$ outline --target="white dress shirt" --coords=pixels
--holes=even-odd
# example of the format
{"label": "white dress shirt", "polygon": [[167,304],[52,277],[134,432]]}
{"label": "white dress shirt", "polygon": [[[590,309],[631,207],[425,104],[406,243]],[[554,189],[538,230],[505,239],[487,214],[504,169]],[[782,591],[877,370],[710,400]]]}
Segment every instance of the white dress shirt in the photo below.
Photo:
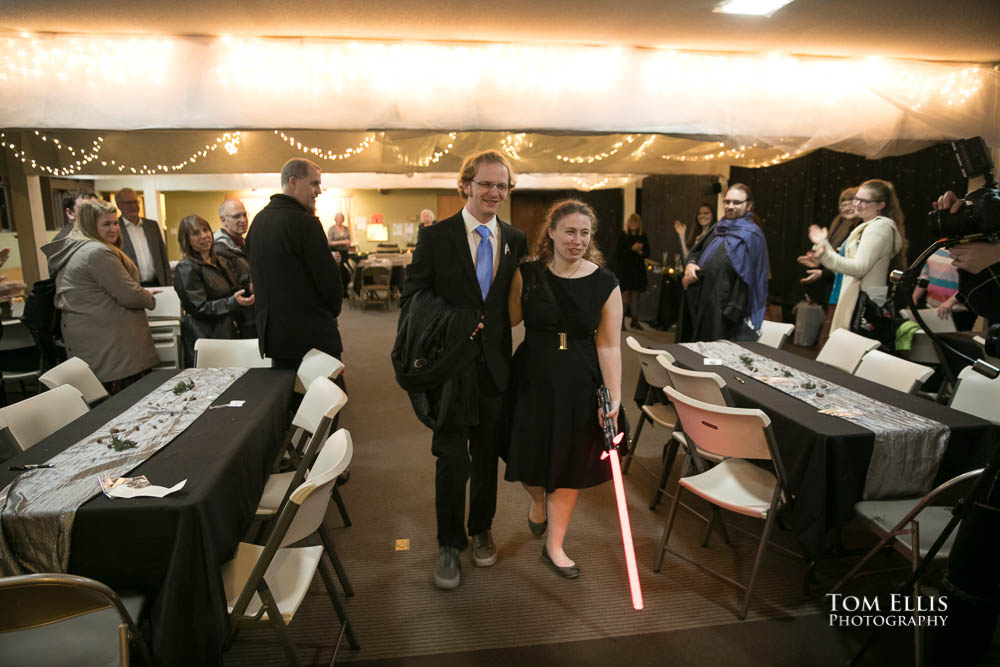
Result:
{"label": "white dress shirt", "polygon": [[152,281],[157,278],[155,270],[154,260],[144,231],[140,219],[138,224],[133,223],[122,217],[122,222],[125,228],[124,232],[129,234],[133,247],[135,250],[137,263],[140,275],[140,282],[146,282]]}
{"label": "white dress shirt", "polygon": [[500,253],[500,243],[498,222],[495,215],[488,223],[482,223],[475,218],[466,208],[462,208],[462,214],[465,225],[467,237],[474,266],[476,265],[477,255],[479,245],[482,238],[476,230],[479,226],[485,224],[488,228],[490,232],[489,237],[492,245],[493,255],[493,265],[492,274],[495,279],[499,263]]}

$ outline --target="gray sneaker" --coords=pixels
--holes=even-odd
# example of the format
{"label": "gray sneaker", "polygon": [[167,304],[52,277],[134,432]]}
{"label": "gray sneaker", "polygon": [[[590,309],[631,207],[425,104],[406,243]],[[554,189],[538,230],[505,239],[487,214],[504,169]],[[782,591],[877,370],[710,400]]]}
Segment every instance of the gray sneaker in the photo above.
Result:
{"label": "gray sneaker", "polygon": [[475,566],[480,567],[486,567],[494,565],[497,559],[497,549],[490,530],[487,530],[472,536],[472,559]]}
{"label": "gray sneaker", "polygon": [[459,553],[458,548],[451,546],[442,546],[440,549],[440,554],[434,570],[434,576],[435,586],[440,589],[448,590],[457,588],[460,585],[461,579]]}

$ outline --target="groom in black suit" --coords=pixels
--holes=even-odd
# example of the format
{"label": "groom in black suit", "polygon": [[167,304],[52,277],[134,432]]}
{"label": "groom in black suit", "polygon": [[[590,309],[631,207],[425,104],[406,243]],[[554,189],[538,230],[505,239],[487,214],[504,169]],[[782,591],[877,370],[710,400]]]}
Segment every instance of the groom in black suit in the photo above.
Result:
{"label": "groom in black suit", "polygon": [[436,511],[440,552],[434,573],[437,588],[452,589],[460,584],[459,551],[468,546],[465,521],[466,484],[470,481],[468,531],[473,543],[472,563],[483,568],[496,563],[497,551],[490,529],[496,508],[498,458],[504,446],[502,412],[510,372],[511,354],[511,327],[506,303],[512,276],[527,247],[525,234],[497,218],[497,213],[514,184],[514,175],[508,160],[498,151],[484,151],[464,158],[457,186],[466,204],[458,214],[421,230],[403,289],[404,302],[415,292],[428,288],[454,309],[471,309],[481,313],[481,325],[475,335],[480,352],[462,372],[473,392],[463,410],[448,410],[449,417],[438,422],[432,440],[432,452],[436,457]]}

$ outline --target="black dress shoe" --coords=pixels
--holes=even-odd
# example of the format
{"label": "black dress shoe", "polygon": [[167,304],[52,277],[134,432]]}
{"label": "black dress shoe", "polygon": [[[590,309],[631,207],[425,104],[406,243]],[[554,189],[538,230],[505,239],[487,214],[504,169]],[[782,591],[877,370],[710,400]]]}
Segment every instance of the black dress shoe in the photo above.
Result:
{"label": "black dress shoe", "polygon": [[572,566],[562,567],[555,564],[548,555],[546,545],[541,554],[541,558],[560,576],[569,579],[574,579],[580,576],[581,572],[580,568],[577,566]]}
{"label": "black dress shoe", "polygon": [[[547,517],[541,522],[534,522],[530,517],[530,509],[529,511],[528,525],[530,531],[535,537],[539,537],[543,535],[547,529]],[[545,501],[543,496],[543,509],[545,506]]]}

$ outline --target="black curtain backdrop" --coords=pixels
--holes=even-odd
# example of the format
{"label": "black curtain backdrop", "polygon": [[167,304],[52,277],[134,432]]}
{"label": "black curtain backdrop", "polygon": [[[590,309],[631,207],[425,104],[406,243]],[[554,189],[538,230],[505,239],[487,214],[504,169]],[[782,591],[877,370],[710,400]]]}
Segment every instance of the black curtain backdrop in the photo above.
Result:
{"label": "black curtain backdrop", "polygon": [[[760,217],[767,240],[772,275],[770,293],[771,301],[788,307],[801,300],[804,291],[799,281],[804,275],[804,269],[795,259],[810,247],[806,231],[810,224],[829,225],[837,213],[839,193],[845,188],[858,185],[868,179],[878,178],[890,181],[896,189],[905,218],[904,224],[907,243],[907,261],[911,261],[935,239],[926,222],[931,202],[948,189],[964,195],[967,183],[948,144],[940,144],[911,154],[877,160],[869,160],[859,156],[822,149],[792,161],[765,168],[731,168],[729,183],[743,182],[752,189],[755,199],[755,210]],[[649,178],[643,188],[649,189]]]}
{"label": "black curtain backdrop", "polygon": [[644,179],[638,198],[641,213],[651,249],[650,259],[661,263],[664,252],[671,253],[668,263],[673,263],[674,256],[680,252],[680,243],[674,228],[674,221],[680,219],[686,226],[696,225],[696,215],[698,208],[702,203],[706,203],[715,211],[717,196],[713,189],[714,177],[706,175],[653,175]]}

